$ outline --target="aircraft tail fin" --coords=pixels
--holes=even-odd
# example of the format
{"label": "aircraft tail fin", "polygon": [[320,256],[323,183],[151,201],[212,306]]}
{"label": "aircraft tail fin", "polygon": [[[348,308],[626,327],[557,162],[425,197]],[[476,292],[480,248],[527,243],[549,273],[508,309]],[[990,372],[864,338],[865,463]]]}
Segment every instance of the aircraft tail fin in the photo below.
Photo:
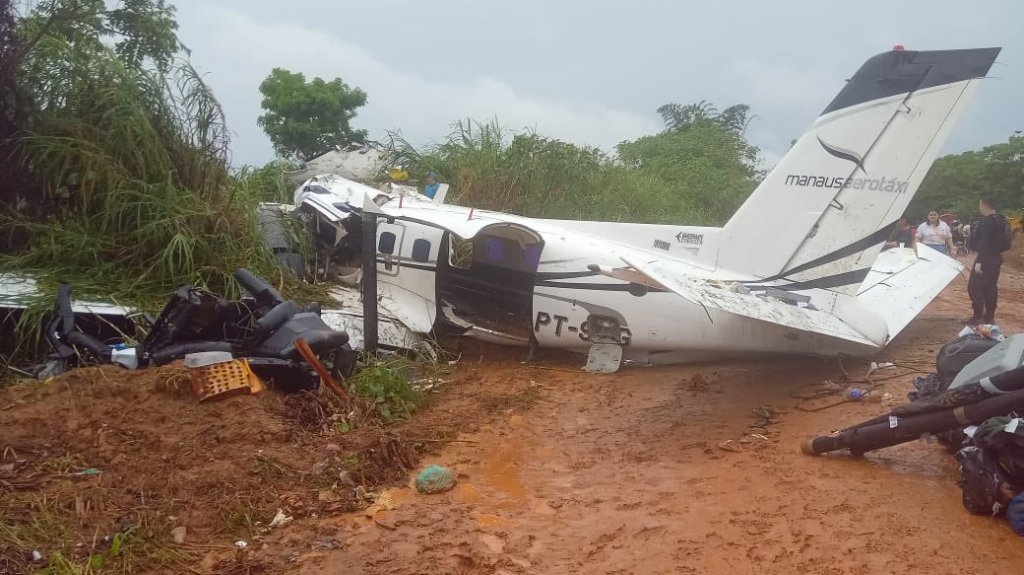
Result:
{"label": "aircraft tail fin", "polygon": [[717,262],[718,267],[770,280],[790,280],[854,295],[896,222],[902,216],[968,100],[999,54],[999,47],[961,50],[909,51],[898,49],[869,58],[724,227]]}

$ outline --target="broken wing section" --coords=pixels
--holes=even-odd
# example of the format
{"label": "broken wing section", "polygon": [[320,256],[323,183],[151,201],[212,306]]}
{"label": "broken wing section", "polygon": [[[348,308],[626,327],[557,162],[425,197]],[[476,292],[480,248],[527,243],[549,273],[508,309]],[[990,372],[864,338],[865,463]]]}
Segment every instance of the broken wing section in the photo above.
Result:
{"label": "broken wing section", "polygon": [[808,304],[808,298],[795,296],[788,300],[766,295],[754,295],[738,284],[719,282],[692,277],[671,262],[655,261],[645,262],[623,258],[634,270],[645,275],[666,289],[695,304],[753,320],[771,323],[799,331],[824,335],[872,347],[881,347],[888,341],[888,335],[884,320],[863,308],[854,298],[830,293],[822,295],[834,304],[836,315],[821,311]]}
{"label": "broken wing section", "polygon": [[861,306],[874,311],[884,319],[891,339],[899,333],[963,270],[963,266],[955,260],[919,243],[918,250],[920,258],[916,256],[911,248],[900,248],[883,251],[877,258],[869,274],[856,297]]}

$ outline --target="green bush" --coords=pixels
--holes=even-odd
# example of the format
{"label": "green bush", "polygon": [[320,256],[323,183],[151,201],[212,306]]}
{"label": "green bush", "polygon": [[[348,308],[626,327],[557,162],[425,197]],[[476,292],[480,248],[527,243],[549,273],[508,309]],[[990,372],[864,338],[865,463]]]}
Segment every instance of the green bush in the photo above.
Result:
{"label": "green bush", "polygon": [[393,359],[373,359],[346,382],[351,391],[372,401],[384,422],[390,423],[411,416],[421,405],[424,399],[423,394],[415,387],[412,372],[407,363]]}

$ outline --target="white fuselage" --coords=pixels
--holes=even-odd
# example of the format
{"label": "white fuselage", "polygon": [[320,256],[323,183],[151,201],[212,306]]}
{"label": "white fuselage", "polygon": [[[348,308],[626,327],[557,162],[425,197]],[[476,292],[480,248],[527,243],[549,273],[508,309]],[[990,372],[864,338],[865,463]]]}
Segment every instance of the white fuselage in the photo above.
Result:
{"label": "white fuselage", "polygon": [[728,355],[764,353],[864,355],[885,347],[963,268],[930,248],[881,250],[905,211],[964,108],[998,55],[999,48],[910,52],[901,48],[869,57],[722,228],[533,219],[451,205],[402,189],[386,193],[347,180],[313,179],[296,194],[296,201],[335,223],[360,212],[378,215],[377,251],[379,303],[412,331],[423,333],[444,329],[499,342],[588,350],[596,343],[620,346],[596,350],[622,351],[622,358],[656,364]]}
{"label": "white fuselage", "polygon": [[[531,340],[522,333],[524,326],[538,345],[585,352],[595,340],[592,336],[594,319],[613,318],[612,332],[600,334],[599,342],[623,345],[623,359],[644,363],[671,363],[750,353],[837,354],[863,355],[876,351],[879,347],[763,322],[695,304],[665,289],[645,284],[642,277],[632,281],[595,272],[593,268],[622,269],[624,259],[672,259],[694,277],[741,281],[757,278],[713,267],[719,228],[538,220],[450,206],[430,206],[430,212],[477,223],[482,236],[497,223],[528,231],[543,242],[530,287],[529,317],[519,317],[516,331],[477,326],[466,330],[465,335],[501,343],[528,345]],[[381,305],[419,331],[429,331],[448,320],[438,310],[447,304],[437,293],[448,272],[441,249],[450,231],[421,222],[399,221],[378,224],[378,248],[383,233],[399,237],[392,254],[378,253],[378,283],[382,292]],[[413,258],[411,246],[417,239],[430,243],[429,256]],[[625,240],[649,242],[650,251],[625,244]],[[398,203],[394,200],[381,207],[387,208]]]}

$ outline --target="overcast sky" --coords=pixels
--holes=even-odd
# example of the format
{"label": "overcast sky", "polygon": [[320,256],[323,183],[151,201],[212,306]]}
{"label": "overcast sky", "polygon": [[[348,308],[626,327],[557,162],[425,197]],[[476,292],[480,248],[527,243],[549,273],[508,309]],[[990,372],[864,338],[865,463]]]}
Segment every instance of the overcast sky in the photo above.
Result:
{"label": "overcast sky", "polygon": [[368,92],[368,100],[352,124],[380,140],[387,130],[399,130],[414,144],[440,140],[458,118],[488,119],[495,116],[508,128],[530,127],[545,135],[610,149],[618,142],[656,132],[662,125],[655,108],[669,102],[689,103],[707,99],[722,109],[736,103],[749,103],[755,116],[747,135],[761,149],[768,168],[785,152],[791,140],[803,132],[864,60],[899,43],[912,50],[1002,46],[1002,55],[953,134],[945,152],[953,153],[1003,141],[1015,130],[1024,130],[1024,3],[1008,0],[970,3],[935,0],[824,2],[820,0],[695,2],[576,0],[289,0],[171,0],[178,8],[179,34],[224,107],[233,136],[233,164],[261,164],[273,158],[269,140],[255,122],[261,112],[258,85],[276,66],[329,80],[337,77]]}

